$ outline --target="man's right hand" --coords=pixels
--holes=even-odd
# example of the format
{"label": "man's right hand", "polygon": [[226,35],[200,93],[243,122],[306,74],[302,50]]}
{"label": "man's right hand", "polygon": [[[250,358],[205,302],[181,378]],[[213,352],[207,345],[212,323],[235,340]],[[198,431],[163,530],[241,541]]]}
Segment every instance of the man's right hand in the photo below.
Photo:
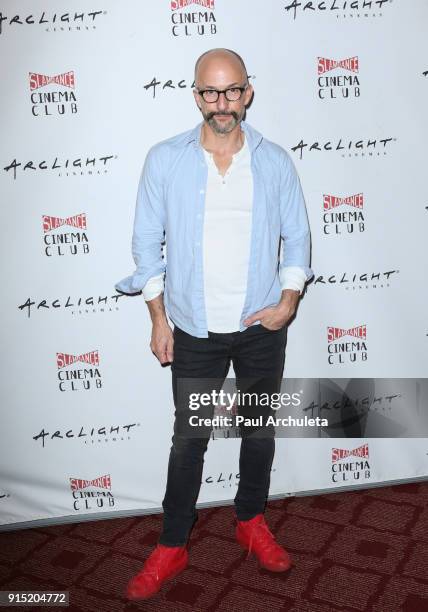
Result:
{"label": "man's right hand", "polygon": [[167,321],[161,321],[153,323],[150,347],[152,351],[162,365],[173,361],[173,346],[174,344],[173,333]]}

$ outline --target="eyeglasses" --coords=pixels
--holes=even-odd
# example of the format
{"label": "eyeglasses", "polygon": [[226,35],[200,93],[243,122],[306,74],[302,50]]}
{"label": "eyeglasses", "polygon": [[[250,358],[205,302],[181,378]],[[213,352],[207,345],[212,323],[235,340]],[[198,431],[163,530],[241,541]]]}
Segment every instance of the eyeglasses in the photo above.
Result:
{"label": "eyeglasses", "polygon": [[198,90],[199,95],[203,98],[205,102],[209,103],[213,103],[217,102],[220,94],[223,93],[228,101],[236,101],[240,99],[243,93],[247,89],[247,85],[243,87],[232,87],[224,90],[208,89],[202,90]]}

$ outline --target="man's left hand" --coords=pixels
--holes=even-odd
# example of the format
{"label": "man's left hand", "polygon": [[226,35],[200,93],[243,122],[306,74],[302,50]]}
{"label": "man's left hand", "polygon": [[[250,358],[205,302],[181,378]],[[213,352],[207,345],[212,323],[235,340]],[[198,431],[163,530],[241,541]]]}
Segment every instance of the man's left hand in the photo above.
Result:
{"label": "man's left hand", "polygon": [[280,302],[275,306],[267,307],[255,312],[244,320],[243,322],[247,327],[257,320],[259,320],[262,326],[272,331],[282,328],[291,318],[294,315],[301,292],[290,289],[282,290],[282,297]]}

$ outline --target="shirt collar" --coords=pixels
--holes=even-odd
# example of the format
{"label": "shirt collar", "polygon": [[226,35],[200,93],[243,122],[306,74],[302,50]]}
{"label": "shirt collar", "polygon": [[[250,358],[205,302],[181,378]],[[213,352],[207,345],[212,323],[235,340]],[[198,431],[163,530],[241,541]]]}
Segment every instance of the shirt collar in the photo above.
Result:
{"label": "shirt collar", "polygon": [[[258,147],[261,142],[263,138],[262,134],[255,129],[246,122],[242,120],[240,124],[243,131],[244,131],[249,148],[251,153]],[[195,142],[196,146],[200,144],[200,135],[203,122],[200,122],[195,128],[191,130],[185,143]]]}

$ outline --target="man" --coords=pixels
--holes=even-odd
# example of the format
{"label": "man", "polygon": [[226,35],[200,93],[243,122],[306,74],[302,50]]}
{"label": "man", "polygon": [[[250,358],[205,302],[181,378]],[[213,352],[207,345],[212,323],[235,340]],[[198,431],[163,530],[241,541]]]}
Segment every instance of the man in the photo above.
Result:
{"label": "man", "polygon": [[[131,294],[142,290],[152,321],[151,350],[162,364],[171,363],[175,418],[164,505],[163,530],[158,543],[141,570],[128,584],[126,594],[129,599],[145,599],[158,592],[163,583],[183,570],[188,564],[187,541],[197,517],[195,509],[201,482],[203,462],[210,433],[189,433],[189,415],[184,383],[190,379],[198,390],[220,389],[232,361],[239,389],[241,382],[256,393],[279,391],[282,378],[287,324],[294,314],[305,283],[313,274],[310,266],[310,235],[306,209],[298,177],[288,154],[280,146],[269,141],[242,119],[254,93],[242,58],[232,50],[213,48],[196,61],[194,98],[204,120],[197,127],[159,143],[149,150],[140,180],[135,213],[132,249],[137,271],[115,285],[118,290]],[[289,555],[275,540],[264,520],[263,512],[269,490],[271,466],[274,454],[274,427],[241,427],[240,479],[235,501],[237,519],[236,538],[241,546],[256,555],[261,566],[272,571],[285,571],[292,565]],[[272,410],[256,406],[256,413],[265,418]],[[281,236],[283,240],[283,259],[278,261]],[[167,262],[161,252],[165,237]],[[172,332],[165,312],[175,325]],[[206,413],[213,414],[211,405]]]}

